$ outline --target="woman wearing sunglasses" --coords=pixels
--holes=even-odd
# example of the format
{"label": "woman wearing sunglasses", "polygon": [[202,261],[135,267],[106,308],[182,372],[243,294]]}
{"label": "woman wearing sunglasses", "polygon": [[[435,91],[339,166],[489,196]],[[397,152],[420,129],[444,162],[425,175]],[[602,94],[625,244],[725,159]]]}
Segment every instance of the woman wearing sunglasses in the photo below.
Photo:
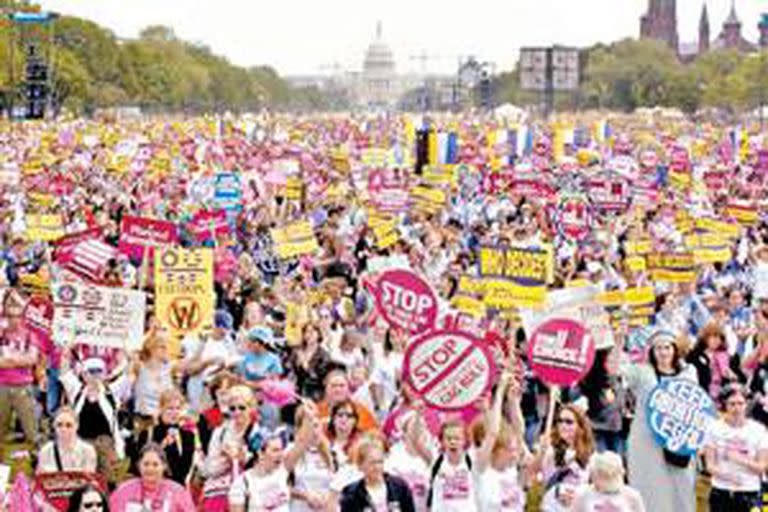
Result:
{"label": "woman wearing sunglasses", "polygon": [[237,385],[228,390],[228,419],[219,427],[212,434],[203,468],[203,474],[206,478],[203,491],[206,511],[227,510],[228,504],[227,497],[233,481],[248,467],[254,462],[262,433],[257,420],[256,403],[251,389],[243,385]]}
{"label": "woman wearing sunglasses", "polygon": [[538,464],[544,477],[545,485],[545,493],[541,508],[542,512],[564,512],[570,510],[576,494],[577,486],[588,483],[588,463],[594,451],[594,442],[590,423],[584,412],[572,404],[561,406],[556,414],[555,427],[552,431],[550,440],[546,434],[542,440],[542,445],[537,456]]}
{"label": "woman wearing sunglasses", "polygon": [[97,462],[97,454],[92,445],[80,439],[77,434],[79,425],[75,411],[69,407],[64,406],[57,411],[54,420],[55,439],[45,444],[40,450],[37,469],[38,474],[66,471],[78,471],[92,473],[96,472]]}
{"label": "woman wearing sunglasses", "polygon": [[89,485],[75,491],[70,498],[67,512],[109,512],[109,508],[106,497],[94,486]]}
{"label": "woman wearing sunglasses", "polygon": [[138,460],[138,465],[140,477],[128,480],[120,485],[110,498],[110,507],[117,512],[195,512],[196,510],[189,493],[183,486],[165,477],[168,468],[163,449],[159,444],[149,443],[143,448]]}

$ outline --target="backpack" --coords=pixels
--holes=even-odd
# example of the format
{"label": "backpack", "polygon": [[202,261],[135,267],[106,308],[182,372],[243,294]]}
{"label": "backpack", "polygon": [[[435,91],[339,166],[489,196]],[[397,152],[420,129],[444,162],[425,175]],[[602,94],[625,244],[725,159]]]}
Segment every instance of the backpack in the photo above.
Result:
{"label": "backpack", "polygon": [[[437,458],[433,464],[431,471],[429,485],[429,489],[427,497],[427,508],[430,509],[432,505],[433,497],[434,481],[439,472],[444,460],[444,454],[441,453]],[[472,469],[472,461],[468,453],[465,453],[464,459],[467,467],[471,472]]]}

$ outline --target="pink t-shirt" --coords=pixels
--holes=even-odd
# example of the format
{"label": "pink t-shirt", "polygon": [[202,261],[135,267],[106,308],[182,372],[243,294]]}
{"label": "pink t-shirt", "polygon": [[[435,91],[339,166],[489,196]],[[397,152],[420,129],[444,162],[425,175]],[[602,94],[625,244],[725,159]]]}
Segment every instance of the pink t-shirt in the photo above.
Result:
{"label": "pink t-shirt", "polygon": [[167,512],[195,512],[196,510],[188,491],[178,483],[168,480],[164,480],[154,489],[145,488],[140,478],[135,478],[124,483],[113,493],[110,499],[110,509],[119,512],[146,512],[150,511]]}
{"label": "pink t-shirt", "polygon": [[[0,334],[0,357],[16,357],[30,355],[37,359],[38,352],[38,348],[33,337],[25,328],[21,327],[4,329]],[[32,366],[26,366],[15,368],[4,368],[0,369],[0,386],[24,386],[32,384],[34,379]]]}

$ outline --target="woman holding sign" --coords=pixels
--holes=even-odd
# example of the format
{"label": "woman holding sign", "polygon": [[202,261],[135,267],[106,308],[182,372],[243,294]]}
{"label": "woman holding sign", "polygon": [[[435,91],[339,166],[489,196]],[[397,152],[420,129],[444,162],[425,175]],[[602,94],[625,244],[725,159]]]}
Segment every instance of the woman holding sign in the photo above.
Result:
{"label": "woman holding sign", "polygon": [[692,458],[682,458],[666,450],[656,442],[648,425],[647,414],[645,405],[648,401],[648,396],[662,379],[681,378],[696,383],[697,379],[696,371],[692,366],[686,365],[680,354],[675,335],[668,331],[658,331],[649,339],[650,349],[648,363],[641,365],[633,364],[621,369],[626,379],[628,389],[634,393],[638,405],[628,440],[628,473],[630,485],[639,491],[644,498],[647,509],[657,511],[694,512],[696,503],[695,494],[695,465]]}

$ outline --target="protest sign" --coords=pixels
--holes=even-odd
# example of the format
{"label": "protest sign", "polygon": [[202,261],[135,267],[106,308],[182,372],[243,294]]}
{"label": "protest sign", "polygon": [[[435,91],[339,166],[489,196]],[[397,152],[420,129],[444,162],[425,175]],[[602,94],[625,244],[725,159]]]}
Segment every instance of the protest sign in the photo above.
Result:
{"label": "protest sign", "polygon": [[215,239],[220,236],[230,234],[230,228],[226,216],[225,210],[199,210],[186,225],[186,229],[196,242],[201,243]]}
{"label": "protest sign", "polygon": [[585,186],[588,192],[591,203],[598,209],[604,211],[616,211],[620,212],[626,210],[629,203],[631,188],[628,181],[615,173],[603,173],[586,182]]}
{"label": "protest sign", "polygon": [[310,223],[309,221],[298,221],[281,228],[275,228],[270,231],[271,237],[274,243],[274,249],[278,256],[283,259],[287,259],[302,255],[314,253],[319,247]]}
{"label": "protest sign", "polygon": [[657,444],[671,452],[683,456],[694,456],[704,445],[711,423],[715,420],[717,413],[714,403],[705,390],[695,382],[679,378],[662,379],[650,393],[645,405],[648,425]]}
{"label": "protest sign", "polygon": [[595,354],[595,348],[591,333],[582,323],[570,318],[554,318],[546,321],[537,327],[532,336],[529,343],[528,357],[532,370],[542,381],[552,385],[565,386],[572,386],[581,380],[591,368]]}
{"label": "protest sign", "polygon": [[222,209],[228,212],[236,211],[242,208],[242,187],[240,178],[237,174],[229,172],[221,172],[216,175],[214,181],[214,201],[218,208]]}
{"label": "protest sign", "polygon": [[436,295],[427,282],[417,275],[408,270],[395,269],[384,272],[377,280],[374,292],[378,311],[391,327],[400,329],[413,336],[426,332],[434,327],[437,316],[438,305]]}
{"label": "protest sign", "polygon": [[25,234],[25,238],[30,241],[37,241],[50,242],[58,239],[65,235],[64,220],[62,216],[58,214],[26,214],[25,219],[26,229]]}
{"label": "protest sign", "polygon": [[212,326],[214,311],[214,285],[213,250],[205,248],[186,249],[171,247],[156,251],[155,260],[155,311],[157,319],[173,333],[180,335],[193,334],[209,330]]}
{"label": "protest sign", "polygon": [[120,252],[137,261],[143,260],[145,254],[152,260],[155,248],[172,245],[178,242],[178,236],[177,227],[174,223],[155,219],[129,216],[124,216],[122,220],[120,237],[118,247]]}
{"label": "protest sign", "polygon": [[107,488],[103,475],[96,473],[90,473],[79,471],[58,471],[49,473],[38,473],[35,477],[33,488],[33,492],[44,500],[50,506],[55,510],[64,512],[70,509],[69,504],[71,496],[78,490],[90,485],[104,492]]}
{"label": "protest sign", "polygon": [[657,252],[647,255],[647,261],[648,267],[651,273],[652,280],[657,281],[663,281],[675,283],[687,283],[695,281],[696,277],[695,267],[695,259],[692,252],[676,253],[664,253]]}
{"label": "protest sign", "polygon": [[410,201],[409,186],[409,177],[406,171],[399,169],[375,169],[368,172],[368,194],[369,202],[376,210],[386,213],[397,213],[403,211],[407,208]]}
{"label": "protest sign", "polygon": [[52,301],[48,297],[36,296],[32,296],[25,306],[22,315],[22,320],[25,328],[42,339],[50,339],[52,331],[52,325],[54,313],[54,306]]}
{"label": "protest sign", "polygon": [[483,342],[463,332],[442,330],[429,333],[411,343],[405,351],[403,365],[403,374],[407,383],[416,394],[420,396],[429,407],[447,411],[463,410],[469,408],[490,390],[495,367],[491,354]]}
{"label": "protest sign", "polygon": [[552,246],[544,243],[542,246],[525,248],[507,247],[480,247],[479,252],[479,272],[481,276],[486,277],[505,278],[510,279],[523,286],[541,286],[552,282],[554,278],[554,259]]}
{"label": "protest sign", "polygon": [[684,242],[686,249],[692,251],[694,258],[696,264],[713,263],[724,263],[730,261],[732,254],[731,247],[731,243],[723,232],[704,232],[685,235]]}
{"label": "protest sign", "polygon": [[82,283],[67,282],[69,283],[54,283],[52,287],[54,305],[53,330],[53,339],[57,344],[66,345],[77,343],[114,347],[129,350],[137,350],[142,347],[144,336],[145,312],[146,298],[143,292],[128,289],[105,287]]}
{"label": "protest sign", "polygon": [[443,210],[446,204],[446,195],[443,190],[421,186],[415,186],[410,189],[410,199],[415,209],[420,212],[430,214],[435,214]]}
{"label": "protest sign", "polygon": [[103,228],[100,226],[96,226],[79,232],[66,235],[60,238],[53,243],[56,252],[72,248],[82,242],[90,240],[100,240],[103,235]]}
{"label": "protest sign", "polygon": [[561,197],[557,210],[556,216],[560,233],[564,238],[577,241],[582,241],[588,236],[592,228],[592,218],[591,207],[588,199],[583,194],[564,194]]}

